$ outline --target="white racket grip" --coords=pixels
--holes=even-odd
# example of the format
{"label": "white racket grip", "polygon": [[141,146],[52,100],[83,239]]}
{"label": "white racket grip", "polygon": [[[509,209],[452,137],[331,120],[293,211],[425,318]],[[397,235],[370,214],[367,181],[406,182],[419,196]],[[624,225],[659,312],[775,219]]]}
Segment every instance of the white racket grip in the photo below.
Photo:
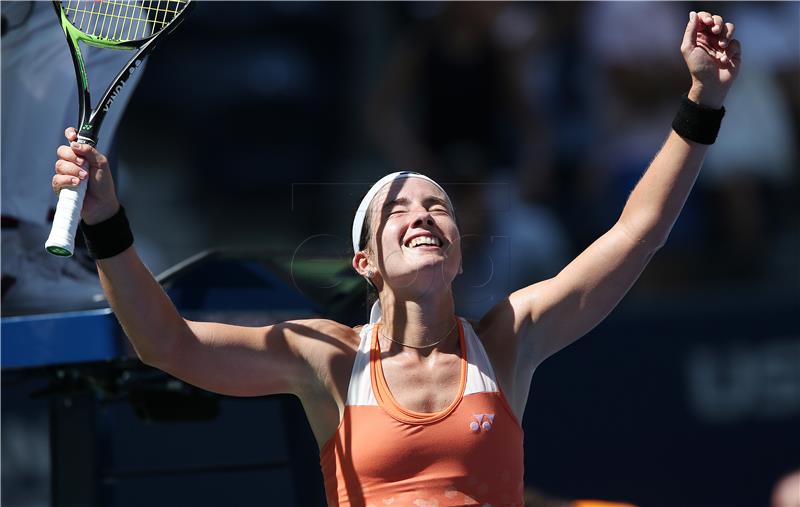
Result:
{"label": "white racket grip", "polygon": [[54,255],[66,257],[72,256],[74,249],[75,237],[80,218],[80,214],[89,181],[83,181],[75,188],[62,188],[59,192],[59,196],[53,223],[49,237],[46,242],[45,247],[48,252]]}

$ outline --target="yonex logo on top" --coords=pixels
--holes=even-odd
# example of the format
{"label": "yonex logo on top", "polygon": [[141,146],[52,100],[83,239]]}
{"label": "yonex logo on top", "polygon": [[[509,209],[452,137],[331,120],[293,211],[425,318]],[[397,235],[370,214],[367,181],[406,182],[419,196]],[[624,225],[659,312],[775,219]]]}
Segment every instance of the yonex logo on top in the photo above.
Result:
{"label": "yonex logo on top", "polygon": [[474,433],[478,433],[482,428],[485,432],[491,430],[495,415],[496,414],[472,414],[475,420],[470,422],[469,429]]}

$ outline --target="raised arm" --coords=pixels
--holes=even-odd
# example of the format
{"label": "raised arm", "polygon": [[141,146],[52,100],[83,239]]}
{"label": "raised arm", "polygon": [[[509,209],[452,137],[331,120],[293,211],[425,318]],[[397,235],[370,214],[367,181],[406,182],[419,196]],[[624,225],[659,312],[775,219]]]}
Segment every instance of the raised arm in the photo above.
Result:
{"label": "raised arm", "polygon": [[[115,314],[141,360],[203,389],[228,395],[249,396],[285,393],[304,395],[326,391],[322,381],[328,377],[326,369],[332,354],[341,353],[348,328],[322,319],[289,322],[257,328],[188,321],[182,318],[166,294],[139,258],[133,246],[121,242],[122,251],[96,262],[104,291]],[[75,129],[67,129],[66,136],[71,145],[59,147],[53,186],[56,192],[63,187],[90,182],[81,217],[89,225],[104,223],[120,209],[106,158],[93,147],[74,143],[76,136]]]}
{"label": "raised arm", "polygon": [[[672,132],[631,194],[617,223],[553,278],[514,292],[504,310],[502,305],[485,317],[489,322],[500,321],[512,322],[517,339],[515,351],[521,359],[516,363],[530,374],[541,361],[584,335],[604,319],[631,287],[656,251],[663,245],[685,202],[698,174],[708,147],[687,137],[702,137],[679,128],[686,137]],[[720,108],[740,66],[740,47],[738,41],[732,39],[734,27],[717,16],[704,12],[692,13],[680,48],[693,80],[688,96],[694,103],[714,109]]]}

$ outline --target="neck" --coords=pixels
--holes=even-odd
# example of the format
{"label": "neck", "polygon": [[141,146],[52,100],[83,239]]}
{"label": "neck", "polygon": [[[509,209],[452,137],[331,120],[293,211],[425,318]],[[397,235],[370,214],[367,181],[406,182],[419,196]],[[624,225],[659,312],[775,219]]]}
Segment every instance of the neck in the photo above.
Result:
{"label": "neck", "polygon": [[452,292],[448,291],[407,300],[397,299],[391,294],[385,294],[381,296],[382,320],[381,332],[392,339],[385,345],[398,348],[404,345],[422,351],[427,348],[439,350],[452,347],[457,341],[458,334]]}

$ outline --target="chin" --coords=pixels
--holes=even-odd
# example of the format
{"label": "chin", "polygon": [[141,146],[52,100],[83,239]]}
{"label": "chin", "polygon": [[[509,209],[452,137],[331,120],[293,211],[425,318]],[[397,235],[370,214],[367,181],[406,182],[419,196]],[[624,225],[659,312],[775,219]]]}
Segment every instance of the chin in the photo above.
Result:
{"label": "chin", "polygon": [[405,288],[417,287],[421,290],[424,290],[441,285],[443,286],[448,284],[446,273],[443,272],[441,262],[436,263],[418,264],[415,266],[409,266],[409,270],[403,273],[396,273],[391,276],[392,280],[391,284],[397,287],[407,287]]}
{"label": "chin", "polygon": [[441,285],[444,287],[449,287],[454,280],[457,274],[457,266],[451,269],[449,266],[445,266],[441,261],[420,266],[416,273],[420,283],[429,287],[437,285]]}

